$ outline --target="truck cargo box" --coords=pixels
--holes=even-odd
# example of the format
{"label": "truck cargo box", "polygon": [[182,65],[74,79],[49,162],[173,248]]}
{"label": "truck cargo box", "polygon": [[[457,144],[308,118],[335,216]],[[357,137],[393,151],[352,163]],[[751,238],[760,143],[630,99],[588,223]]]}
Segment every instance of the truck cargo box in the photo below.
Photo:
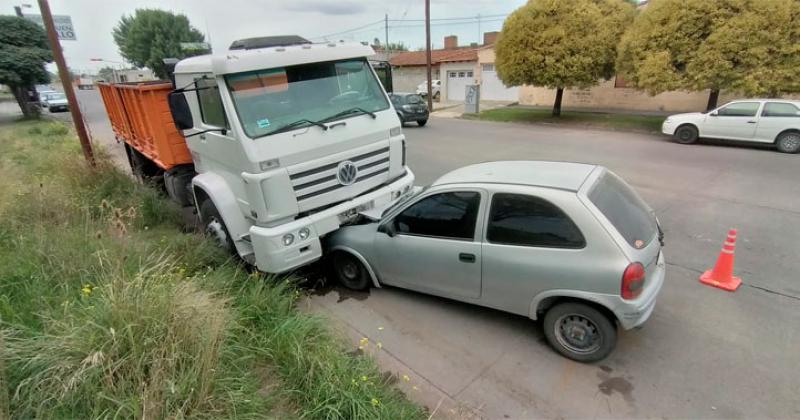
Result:
{"label": "truck cargo box", "polygon": [[179,165],[192,163],[192,159],[184,138],[174,125],[168,104],[168,94],[174,89],[169,81],[153,81],[151,82],[121,83],[117,84],[97,83],[114,132],[118,139],[123,141],[152,161],[162,169],[167,170]]}

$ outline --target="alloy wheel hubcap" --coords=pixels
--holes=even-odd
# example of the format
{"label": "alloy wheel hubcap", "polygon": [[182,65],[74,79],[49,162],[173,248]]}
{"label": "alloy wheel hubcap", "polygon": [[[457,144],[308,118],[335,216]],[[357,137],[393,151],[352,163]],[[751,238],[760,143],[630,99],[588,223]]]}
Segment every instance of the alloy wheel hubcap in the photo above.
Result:
{"label": "alloy wheel hubcap", "polygon": [[793,150],[800,146],[800,135],[792,135],[785,137],[785,140],[783,141],[785,148],[789,150]]}
{"label": "alloy wheel hubcap", "polygon": [[598,350],[602,343],[600,332],[597,326],[590,320],[578,314],[568,314],[560,317],[555,324],[555,335],[558,342],[563,346],[573,352],[583,354],[591,353]]}
{"label": "alloy wheel hubcap", "polygon": [[349,261],[341,266],[341,272],[344,277],[349,280],[352,280],[356,278],[358,274],[358,269],[354,263]]}

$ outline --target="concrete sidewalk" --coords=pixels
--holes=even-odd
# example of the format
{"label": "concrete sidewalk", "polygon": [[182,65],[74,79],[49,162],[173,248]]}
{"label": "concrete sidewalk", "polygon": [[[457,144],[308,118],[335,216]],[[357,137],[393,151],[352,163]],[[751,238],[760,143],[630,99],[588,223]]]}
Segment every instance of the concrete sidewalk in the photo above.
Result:
{"label": "concrete sidewalk", "polygon": [[[465,104],[461,102],[443,103],[439,108],[435,106],[432,115],[436,117],[445,118],[459,118],[465,113]],[[509,106],[513,102],[489,101],[481,101],[479,109],[481,111]]]}

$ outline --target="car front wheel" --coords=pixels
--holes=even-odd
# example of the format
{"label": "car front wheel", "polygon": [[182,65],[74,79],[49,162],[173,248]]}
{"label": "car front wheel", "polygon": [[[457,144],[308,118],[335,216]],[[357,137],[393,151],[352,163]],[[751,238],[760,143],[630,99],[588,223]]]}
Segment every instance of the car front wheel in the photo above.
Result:
{"label": "car front wheel", "polygon": [[569,302],[556,305],[549,309],[544,318],[544,332],[549,343],[557,352],[570,359],[581,362],[595,362],[603,359],[609,355],[616,345],[617,335],[614,323],[604,314],[592,306],[581,303]]}
{"label": "car front wheel", "polygon": [[681,144],[691,144],[696,142],[698,138],[699,134],[697,128],[691,125],[684,125],[677,128],[674,134],[675,141]]}
{"label": "car front wheel", "polygon": [[800,152],[800,132],[788,132],[780,134],[776,141],[776,145],[778,150],[783,153],[796,153]]}
{"label": "car front wheel", "polygon": [[349,253],[345,252],[336,252],[333,257],[332,263],[333,272],[340,284],[349,289],[360,291],[365,290],[369,287],[370,281],[366,268],[356,257]]}

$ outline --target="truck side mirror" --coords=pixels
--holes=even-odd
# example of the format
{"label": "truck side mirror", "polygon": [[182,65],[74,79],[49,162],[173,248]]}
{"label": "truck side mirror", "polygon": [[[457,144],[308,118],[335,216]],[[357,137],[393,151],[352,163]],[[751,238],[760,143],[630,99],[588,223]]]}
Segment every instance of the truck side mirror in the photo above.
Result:
{"label": "truck side mirror", "polygon": [[394,220],[381,224],[378,228],[378,232],[380,232],[386,234],[387,236],[392,237],[396,236],[397,232],[394,224]]}
{"label": "truck side mirror", "polygon": [[193,128],[194,126],[192,114],[185,96],[182,92],[171,92],[168,96],[168,101],[169,107],[174,123],[179,130],[184,130]]}

